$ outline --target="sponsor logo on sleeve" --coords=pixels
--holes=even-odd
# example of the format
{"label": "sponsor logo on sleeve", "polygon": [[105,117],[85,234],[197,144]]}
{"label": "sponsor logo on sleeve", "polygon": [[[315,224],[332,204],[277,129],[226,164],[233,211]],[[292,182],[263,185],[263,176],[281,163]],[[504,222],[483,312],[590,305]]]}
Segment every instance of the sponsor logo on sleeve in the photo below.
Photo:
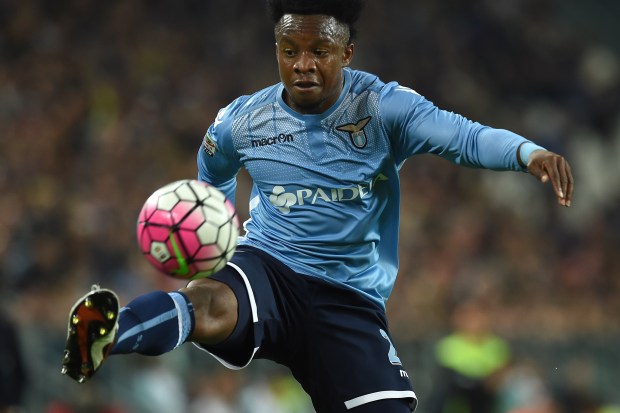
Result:
{"label": "sponsor logo on sleeve", "polygon": [[203,149],[209,156],[213,157],[217,151],[217,146],[215,142],[211,137],[208,132],[206,133],[204,137],[203,142]]}

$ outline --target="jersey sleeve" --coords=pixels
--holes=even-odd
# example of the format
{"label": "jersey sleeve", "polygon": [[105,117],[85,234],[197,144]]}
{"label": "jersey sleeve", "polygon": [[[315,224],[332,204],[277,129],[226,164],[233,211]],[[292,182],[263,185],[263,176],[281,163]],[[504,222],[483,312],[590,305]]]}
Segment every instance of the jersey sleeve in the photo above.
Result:
{"label": "jersey sleeve", "polygon": [[434,154],[457,164],[471,167],[498,170],[524,171],[518,162],[517,151],[520,145],[528,140],[508,130],[491,128],[469,120],[462,116],[439,108],[413,90],[390,82],[382,93],[380,108],[384,125],[394,147],[396,160],[401,163],[408,157],[418,154]]}
{"label": "jersey sleeve", "polygon": [[231,117],[229,115],[230,106],[219,111],[215,121],[208,129],[204,137],[197,156],[198,179],[213,185],[220,190],[234,203],[235,199],[236,183],[236,176],[241,167],[239,159],[235,149],[232,137]]}

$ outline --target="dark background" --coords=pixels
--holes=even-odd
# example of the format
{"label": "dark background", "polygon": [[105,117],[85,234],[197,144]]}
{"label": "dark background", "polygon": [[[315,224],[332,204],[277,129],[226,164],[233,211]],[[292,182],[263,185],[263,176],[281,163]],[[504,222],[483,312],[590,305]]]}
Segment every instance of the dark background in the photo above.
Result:
{"label": "dark background", "polygon": [[[119,292],[122,301],[155,288],[169,290],[182,285],[154,272],[136,249],[135,220],[142,203],[153,190],[175,179],[196,177],[195,156],[204,133],[219,109],[235,98],[278,81],[272,27],[263,11],[263,1],[66,1],[0,0],[0,295],[3,312],[15,325],[27,376],[22,404],[28,412],[118,411],[123,412],[260,411],[260,400],[291,400],[283,412],[308,411],[304,400],[294,395],[287,373],[269,363],[258,362],[242,372],[228,373],[190,345],[158,359],[135,356],[111,360],[90,384],[79,386],[59,374],[68,308],[96,281]],[[481,171],[457,167],[426,155],[408,160],[402,171],[401,272],[387,309],[397,346],[419,396],[421,413],[434,387],[433,345],[451,330],[451,313],[462,300],[473,300],[486,308],[492,329],[509,343],[516,360],[513,372],[528,370],[530,387],[538,385],[557,411],[573,396],[599,406],[620,402],[620,321],[620,213],[620,29],[620,3],[613,1],[542,0],[410,1],[370,1],[361,19],[353,67],[377,73],[385,81],[395,80],[420,92],[439,106],[491,126],[509,129],[567,157],[573,166],[577,190],[570,210],[556,204],[552,191],[525,174]],[[237,208],[247,218],[247,177],[242,173]],[[251,400],[253,408],[244,411],[243,400]]]}

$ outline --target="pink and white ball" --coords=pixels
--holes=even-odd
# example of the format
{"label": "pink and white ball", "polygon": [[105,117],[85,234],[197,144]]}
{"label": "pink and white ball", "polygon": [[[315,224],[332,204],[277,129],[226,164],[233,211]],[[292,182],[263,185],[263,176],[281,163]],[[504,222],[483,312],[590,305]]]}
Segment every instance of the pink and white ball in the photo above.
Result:
{"label": "pink and white ball", "polygon": [[182,279],[194,279],[207,277],[222,269],[231,258],[236,248],[239,231],[238,218],[234,207],[221,191],[206,183],[195,180],[180,180],[164,186],[153,193],[146,201],[139,214],[137,226],[137,236],[140,249],[150,263],[163,274]]}

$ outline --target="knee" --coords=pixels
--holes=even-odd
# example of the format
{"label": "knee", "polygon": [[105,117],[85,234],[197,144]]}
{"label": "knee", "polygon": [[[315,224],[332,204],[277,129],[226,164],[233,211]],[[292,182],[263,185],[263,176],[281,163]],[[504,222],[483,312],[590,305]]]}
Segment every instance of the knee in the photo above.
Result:
{"label": "knee", "polygon": [[188,298],[192,304],[194,311],[194,330],[190,338],[191,341],[207,344],[216,344],[223,341],[231,334],[235,327],[237,322],[237,299],[230,287],[223,283],[218,281],[207,278],[191,281],[186,288],[180,289]]}

